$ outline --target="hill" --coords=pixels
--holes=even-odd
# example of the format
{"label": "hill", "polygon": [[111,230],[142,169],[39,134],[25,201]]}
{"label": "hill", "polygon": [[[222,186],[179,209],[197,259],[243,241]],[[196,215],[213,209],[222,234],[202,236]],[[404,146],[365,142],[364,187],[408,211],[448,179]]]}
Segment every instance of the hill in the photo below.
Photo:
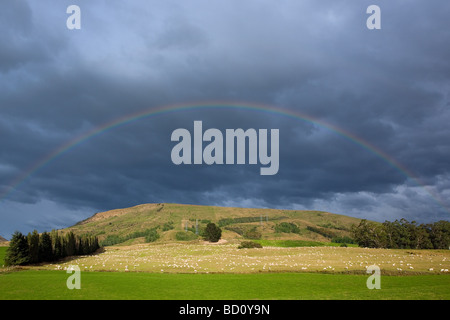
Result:
{"label": "hill", "polygon": [[333,238],[350,236],[350,229],[353,224],[358,224],[360,219],[326,212],[316,211],[240,208],[159,203],[157,204],[144,204],[128,208],[118,209],[97,213],[91,217],[61,231],[64,232],[72,231],[76,234],[87,234],[97,236],[101,243],[108,245],[122,243],[128,244],[145,242],[145,238],[153,229],[159,234],[157,241],[198,240],[203,230],[210,221],[222,227],[222,239],[228,240],[245,238],[269,240],[296,240],[330,242]]}
{"label": "hill", "polygon": [[[0,248],[3,247],[8,247],[9,245],[9,241],[1,236],[0,237]],[[2,263],[1,259],[2,261],[1,257],[2,255],[0,251],[0,265],[2,264],[1,261]]]}

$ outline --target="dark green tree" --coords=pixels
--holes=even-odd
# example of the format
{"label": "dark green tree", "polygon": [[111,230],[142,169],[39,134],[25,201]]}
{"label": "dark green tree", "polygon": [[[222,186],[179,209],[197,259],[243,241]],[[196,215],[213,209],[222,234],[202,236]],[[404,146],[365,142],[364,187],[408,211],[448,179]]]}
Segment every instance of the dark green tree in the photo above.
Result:
{"label": "dark green tree", "polygon": [[429,235],[430,240],[434,249],[450,249],[450,221],[441,220],[432,224],[427,225],[427,228]]}
{"label": "dark green tree", "polygon": [[80,247],[79,249],[80,253],[78,254],[83,255],[87,255],[93,252],[92,249],[92,237],[91,237],[87,235],[82,235],[80,238]]}
{"label": "dark green tree", "polygon": [[49,233],[47,232],[43,232],[40,237],[39,246],[39,261],[42,262],[49,262],[53,260],[52,241]]}
{"label": "dark green tree", "polygon": [[403,218],[392,222],[386,221],[380,225],[362,220],[358,226],[353,226],[351,230],[354,237],[359,246],[381,248],[379,247],[406,249],[447,249],[450,245],[450,222],[446,221],[439,221],[432,224],[422,224],[418,225],[415,221],[410,222]]}
{"label": "dark green tree", "polygon": [[62,250],[62,246],[61,239],[57,231],[58,230],[52,230],[50,234],[51,236],[53,248],[52,247],[53,253],[53,259],[57,260],[63,257]]}
{"label": "dark green tree", "polygon": [[28,233],[27,239],[29,248],[30,263],[35,263],[39,262],[39,234],[36,229],[35,231],[34,229],[33,233]]}
{"label": "dark green tree", "polygon": [[415,249],[433,249],[433,246],[426,225],[422,224],[420,224],[415,231],[415,237],[414,241]]}
{"label": "dark green tree", "polygon": [[289,222],[282,222],[280,223],[275,225],[275,232],[278,233],[295,233],[300,234],[301,232],[299,228],[296,224]]}
{"label": "dark green tree", "polygon": [[384,229],[383,225],[372,222],[367,221],[366,219],[361,219],[359,226],[352,226],[351,230],[352,236],[360,247],[378,248],[382,247],[386,247],[387,239],[386,233]]}
{"label": "dark green tree", "polygon": [[98,239],[99,238],[95,236],[94,239],[94,248],[93,252],[97,251],[100,247]]}
{"label": "dark green tree", "polygon": [[10,244],[7,250],[6,249],[6,254],[4,260],[6,266],[19,265],[24,265],[30,262],[29,249],[27,238],[20,232],[16,231],[13,235],[11,239]]}
{"label": "dark green tree", "polygon": [[386,235],[386,247],[389,248],[397,248],[398,236],[398,232],[396,226],[397,225],[392,222],[388,221],[383,222],[383,227],[385,231]]}
{"label": "dark green tree", "polygon": [[250,239],[261,239],[262,235],[262,234],[258,229],[257,231],[257,227],[254,227],[250,229],[245,231],[243,235],[245,238]]}
{"label": "dark green tree", "polygon": [[352,226],[351,230],[352,236],[360,247],[370,247],[371,244],[371,240],[369,236],[369,229],[370,231],[369,223],[366,219],[362,219],[359,224],[358,226],[354,225]]}
{"label": "dark green tree", "polygon": [[68,256],[72,256],[76,254],[76,240],[75,236],[71,230],[70,232],[66,234],[65,239],[65,241],[66,245],[65,244],[66,254]]}
{"label": "dark green tree", "polygon": [[217,242],[220,240],[222,232],[221,228],[217,226],[213,223],[208,223],[205,230],[204,235],[205,240],[206,240],[210,242]]}
{"label": "dark green tree", "polygon": [[160,238],[160,236],[157,231],[156,228],[154,228],[148,231],[146,236],[145,239],[146,242],[154,242]]}
{"label": "dark green tree", "polygon": [[77,235],[76,238],[76,255],[81,255],[85,254],[83,252],[83,242],[81,237]]}

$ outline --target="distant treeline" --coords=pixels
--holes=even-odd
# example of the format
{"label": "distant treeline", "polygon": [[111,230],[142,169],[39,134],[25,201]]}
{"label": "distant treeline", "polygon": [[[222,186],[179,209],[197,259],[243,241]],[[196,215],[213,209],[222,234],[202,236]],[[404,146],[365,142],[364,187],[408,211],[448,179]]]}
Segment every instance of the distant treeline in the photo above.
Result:
{"label": "distant treeline", "polygon": [[218,224],[219,227],[223,227],[231,224],[242,223],[260,222],[261,221],[261,217],[260,216],[256,217],[247,217],[227,218],[219,219]]}
{"label": "distant treeline", "polygon": [[233,218],[224,218],[219,220],[218,222],[218,226],[221,227],[227,226],[231,224],[246,223],[258,222],[262,222],[270,220],[279,220],[287,217],[271,217],[269,218],[266,214],[262,214],[264,215],[256,216],[239,217]]}
{"label": "distant treeline", "polygon": [[[123,236],[115,235],[108,235],[101,243],[102,246],[111,246],[117,244],[122,243],[128,240],[137,238],[141,237],[145,237],[145,242],[153,242],[157,240],[160,236],[157,230],[159,226],[152,228],[134,232]],[[169,223],[164,225],[163,229],[164,231],[168,230],[173,229],[173,223]]]}
{"label": "distant treeline", "polygon": [[351,230],[354,240],[360,247],[383,248],[410,249],[448,249],[450,245],[450,222],[442,220],[431,224],[422,224],[418,225],[415,221],[410,222],[405,219],[397,220],[393,222],[387,221],[381,224],[367,221],[363,219],[358,226],[353,226]]}
{"label": "distant treeline", "polygon": [[300,229],[295,223],[287,222],[282,222],[280,223],[275,225],[275,232],[278,233],[294,233],[299,234],[301,233]]}
{"label": "distant treeline", "polygon": [[6,266],[15,265],[22,265],[54,261],[69,256],[91,254],[100,248],[98,238],[94,236],[84,235],[80,236],[76,235],[71,232],[61,235],[54,229],[49,233],[44,231],[41,235],[35,230],[26,236],[17,230],[13,235],[6,253],[4,261]]}
{"label": "distant treeline", "polygon": [[314,232],[321,235],[326,238],[332,239],[338,236],[337,235],[335,232],[334,232],[324,228],[319,228],[311,226],[307,226],[307,228],[306,229],[312,232]]}

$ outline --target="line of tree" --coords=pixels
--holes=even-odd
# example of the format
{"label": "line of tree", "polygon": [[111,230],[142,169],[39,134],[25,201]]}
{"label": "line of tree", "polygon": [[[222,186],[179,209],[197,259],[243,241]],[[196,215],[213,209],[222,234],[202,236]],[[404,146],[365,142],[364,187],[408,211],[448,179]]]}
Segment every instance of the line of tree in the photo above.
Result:
{"label": "line of tree", "polygon": [[255,216],[251,217],[244,217],[228,218],[219,219],[218,224],[219,227],[223,227],[232,224],[243,223],[260,222],[261,218],[260,216]]}
{"label": "line of tree", "polygon": [[[153,228],[147,229],[140,231],[136,231],[132,233],[123,236],[112,234],[113,235],[109,235],[102,241],[101,242],[101,246],[105,247],[107,246],[111,246],[120,243],[122,243],[128,240],[137,238],[144,237],[146,242],[153,242],[159,239],[160,237],[159,232],[158,234],[157,230],[159,226]],[[166,224],[165,227],[167,227]]]}
{"label": "line of tree", "polygon": [[237,217],[233,218],[225,218],[221,219],[217,222],[219,227],[223,227],[227,226],[231,224],[248,223],[265,221],[266,223],[269,219],[271,221],[283,219],[288,218],[283,216],[273,217],[269,217],[265,214],[258,216]]}
{"label": "line of tree", "polygon": [[323,228],[319,228],[311,226],[307,226],[307,230],[314,232],[323,236],[327,238],[331,239],[335,237],[336,237],[336,233],[327,229]]}
{"label": "line of tree", "polygon": [[381,248],[410,249],[448,249],[450,246],[450,222],[442,220],[431,224],[418,224],[414,221],[410,222],[405,219],[395,220],[394,222],[386,221],[382,224],[371,222],[363,219],[358,226],[354,225],[351,230],[352,236],[357,244],[362,247]]}
{"label": "line of tree", "polygon": [[275,225],[275,232],[278,233],[294,233],[299,234],[301,233],[300,229],[295,223],[287,222],[282,222],[280,223]]}
{"label": "line of tree", "polygon": [[94,236],[84,235],[80,236],[75,234],[71,231],[63,235],[54,230],[49,233],[44,231],[41,235],[35,230],[26,236],[17,230],[13,235],[6,253],[4,261],[6,266],[33,264],[43,262],[52,262],[68,256],[81,255],[87,255],[92,253],[100,248],[98,238]]}
{"label": "line of tree", "polygon": [[350,244],[354,244],[356,243],[355,240],[347,236],[337,236],[331,239],[332,244],[333,243]]}

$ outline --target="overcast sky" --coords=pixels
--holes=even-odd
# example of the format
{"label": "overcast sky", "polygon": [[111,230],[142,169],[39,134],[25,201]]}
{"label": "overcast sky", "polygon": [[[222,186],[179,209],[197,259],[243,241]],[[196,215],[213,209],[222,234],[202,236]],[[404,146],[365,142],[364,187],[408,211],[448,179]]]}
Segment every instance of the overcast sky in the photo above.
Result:
{"label": "overcast sky", "polygon": [[[0,183],[0,234],[8,239],[15,230],[25,232],[67,227],[100,211],[154,202],[231,206],[321,210],[380,221],[404,218],[424,223],[450,219],[450,1],[262,0],[188,0],[133,1],[103,0],[2,0],[0,4]],[[275,176],[260,176],[259,165],[174,165],[171,160],[171,133],[179,127],[192,131],[194,120],[202,120],[204,128],[233,129],[237,128],[280,129],[280,168]],[[172,105],[197,105],[205,101],[219,101],[223,104],[262,105],[304,114],[318,120],[314,123],[276,113],[236,108],[183,110],[151,116],[115,127],[74,146],[37,170],[29,171],[55,151],[96,128],[127,116]],[[66,8],[74,3],[81,8],[81,30],[68,30]],[[368,30],[366,8],[372,4],[381,7],[381,30]],[[318,122],[341,129],[388,156],[390,161],[330,129]]]}

